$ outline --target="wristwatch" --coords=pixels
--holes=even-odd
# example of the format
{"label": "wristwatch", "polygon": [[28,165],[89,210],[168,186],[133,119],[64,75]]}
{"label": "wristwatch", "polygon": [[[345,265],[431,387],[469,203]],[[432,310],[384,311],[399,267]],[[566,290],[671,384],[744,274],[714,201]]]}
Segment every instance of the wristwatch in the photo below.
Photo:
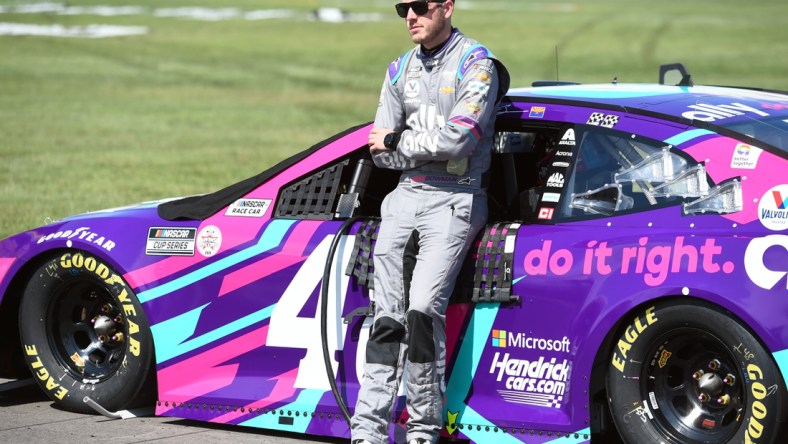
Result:
{"label": "wristwatch", "polygon": [[389,149],[396,150],[398,144],[400,139],[401,133],[397,132],[392,132],[384,135],[383,145]]}

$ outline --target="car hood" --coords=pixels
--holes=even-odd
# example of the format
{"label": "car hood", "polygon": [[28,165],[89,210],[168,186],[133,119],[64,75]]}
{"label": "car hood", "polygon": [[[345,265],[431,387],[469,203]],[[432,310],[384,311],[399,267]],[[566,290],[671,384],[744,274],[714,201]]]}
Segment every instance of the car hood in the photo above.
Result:
{"label": "car hood", "polygon": [[158,257],[146,255],[146,246],[151,228],[178,228],[187,227],[193,229],[200,223],[196,221],[167,221],[159,217],[156,207],[170,199],[161,200],[102,210],[71,216],[44,226],[32,229],[9,237],[0,241],[0,276],[4,271],[12,274],[18,264],[24,263],[33,257],[49,253],[53,250],[78,249],[101,256],[114,265],[126,270],[145,265],[156,261]]}

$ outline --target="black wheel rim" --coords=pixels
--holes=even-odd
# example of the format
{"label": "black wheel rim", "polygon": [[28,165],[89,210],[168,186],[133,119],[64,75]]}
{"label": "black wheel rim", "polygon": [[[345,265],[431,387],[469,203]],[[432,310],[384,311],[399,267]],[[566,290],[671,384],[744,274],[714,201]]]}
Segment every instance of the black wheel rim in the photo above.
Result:
{"label": "black wheel rim", "polygon": [[47,323],[47,335],[56,359],[77,378],[89,382],[97,382],[109,378],[121,366],[126,348],[125,315],[121,306],[104,287],[92,281],[86,280],[66,284],[57,290],[48,310]]}
{"label": "black wheel rim", "polygon": [[649,405],[652,422],[666,438],[671,438],[678,443],[711,442],[727,442],[739,428],[739,415],[745,404],[744,378],[733,353],[720,339],[708,332],[698,329],[686,328],[669,332],[660,337],[646,356],[651,360],[644,363],[641,381],[642,399]]}

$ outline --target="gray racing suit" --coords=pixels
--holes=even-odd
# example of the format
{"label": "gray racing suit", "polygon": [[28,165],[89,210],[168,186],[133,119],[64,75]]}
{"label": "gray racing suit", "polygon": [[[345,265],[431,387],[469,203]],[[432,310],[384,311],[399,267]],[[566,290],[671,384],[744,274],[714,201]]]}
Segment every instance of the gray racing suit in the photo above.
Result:
{"label": "gray racing suit", "polygon": [[351,427],[353,439],[365,439],[376,444],[387,442],[393,406],[404,369],[408,412],[407,441],[418,437],[436,443],[443,423],[446,354],[445,311],[464,258],[474,238],[487,220],[486,180],[491,158],[496,103],[508,88],[509,78],[505,68],[481,45],[454,29],[448,41],[429,55],[418,46],[389,65],[382,90],[374,127],[393,129],[401,134],[396,150],[372,155],[376,166],[402,171],[398,187],[384,198],[381,208],[381,224],[374,250],[374,279],[375,319],[367,348],[363,379]]}

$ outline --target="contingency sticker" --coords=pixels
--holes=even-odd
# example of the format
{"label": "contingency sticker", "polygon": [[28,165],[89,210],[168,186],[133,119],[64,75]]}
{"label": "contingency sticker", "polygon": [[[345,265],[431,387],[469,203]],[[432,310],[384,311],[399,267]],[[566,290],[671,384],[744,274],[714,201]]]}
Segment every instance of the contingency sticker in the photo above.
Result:
{"label": "contingency sticker", "polygon": [[754,169],[757,165],[758,159],[763,150],[759,148],[743,143],[738,143],[734,150],[731,162],[731,168],[744,169]]}
{"label": "contingency sticker", "polygon": [[202,255],[206,257],[210,257],[216,254],[220,249],[222,241],[222,234],[219,228],[213,225],[210,225],[203,228],[200,232],[197,238],[197,248]]}
{"label": "contingency sticker", "polygon": [[533,105],[530,109],[529,114],[529,118],[538,118],[540,119],[544,117],[546,109],[546,107],[534,106]]}

